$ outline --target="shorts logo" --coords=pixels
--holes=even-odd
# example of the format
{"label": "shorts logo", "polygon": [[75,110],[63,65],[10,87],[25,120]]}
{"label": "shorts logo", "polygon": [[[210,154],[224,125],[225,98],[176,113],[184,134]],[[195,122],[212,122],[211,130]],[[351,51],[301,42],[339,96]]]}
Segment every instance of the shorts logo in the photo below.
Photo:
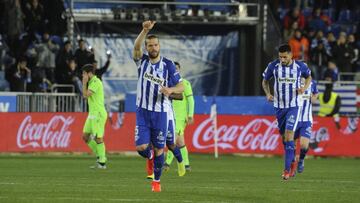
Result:
{"label": "shorts logo", "polygon": [[172,136],[172,135],[171,131],[168,131],[167,134],[167,138],[171,138]]}
{"label": "shorts logo", "polygon": [[163,132],[159,132],[159,136],[158,134],[157,139],[159,141],[164,141],[165,139],[164,134],[163,136]]}
{"label": "shorts logo", "polygon": [[295,120],[293,115],[291,115],[288,120],[289,123],[295,123]]}

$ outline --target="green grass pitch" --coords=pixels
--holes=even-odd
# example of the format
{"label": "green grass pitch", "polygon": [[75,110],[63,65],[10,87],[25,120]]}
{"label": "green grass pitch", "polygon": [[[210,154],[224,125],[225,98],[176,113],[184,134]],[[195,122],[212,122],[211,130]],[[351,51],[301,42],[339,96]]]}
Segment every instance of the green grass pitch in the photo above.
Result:
{"label": "green grass pitch", "polygon": [[107,170],[93,170],[88,167],[95,162],[93,157],[86,155],[31,155],[27,154],[15,156],[0,155],[0,202],[5,203],[10,202],[42,202],[46,203],[61,202],[139,202],[143,203],[152,202],[211,202],[215,203],[222,202],[360,202],[360,159],[323,158],[306,160],[305,171],[289,181],[285,182],[281,180],[283,162],[281,157],[267,158],[243,157],[227,155],[222,155],[216,160],[211,155],[190,155],[193,171],[182,177],[177,176],[175,162],[169,172],[163,173],[161,181],[162,185],[162,193],[151,193],[150,181],[145,179],[145,160],[138,156],[110,155]]}

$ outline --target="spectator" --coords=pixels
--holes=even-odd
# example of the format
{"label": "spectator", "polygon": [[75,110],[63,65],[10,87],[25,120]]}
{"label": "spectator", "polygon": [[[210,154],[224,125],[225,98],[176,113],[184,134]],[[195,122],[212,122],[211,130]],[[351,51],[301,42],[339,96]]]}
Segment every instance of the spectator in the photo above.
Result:
{"label": "spectator", "polygon": [[284,24],[284,29],[290,29],[294,22],[297,22],[298,24],[298,28],[302,30],[304,29],[306,24],[305,23],[305,18],[303,14],[302,14],[300,9],[299,8],[295,8],[291,10],[290,10],[286,16],[284,17],[284,21],[283,26]]}
{"label": "spectator", "polygon": [[48,19],[47,29],[51,35],[56,35],[61,36],[65,34],[66,32],[67,23],[66,22],[66,18],[64,18],[65,9],[63,0],[49,0],[45,1],[42,1],[45,11],[44,9],[45,18]]}
{"label": "spectator", "polygon": [[[339,68],[339,71],[342,72],[352,72],[352,66],[351,61],[353,60],[354,56],[354,51],[352,47],[347,43],[346,39],[346,35],[342,34],[340,34],[339,38],[337,41],[337,43],[332,51],[332,54],[335,61]],[[349,76],[344,77],[345,80],[352,80],[353,77]]]}
{"label": "spectator", "polygon": [[54,78],[55,62],[56,54],[59,49],[59,46],[51,41],[49,35],[46,31],[43,35],[43,38],[41,43],[35,45],[35,49],[37,53],[37,64],[36,66],[41,68],[45,73],[46,77],[47,78],[52,82],[54,82]]}
{"label": "spectator", "polygon": [[5,77],[5,78],[9,83],[10,87],[10,91],[21,92],[25,92],[27,88],[27,84],[32,82],[31,81],[31,71],[27,66],[27,61],[25,57],[20,57],[22,58],[19,58],[18,62],[6,70]]}
{"label": "spectator", "polygon": [[100,79],[102,80],[102,75],[108,70],[110,63],[111,55],[109,54],[107,54],[107,60],[104,66],[103,67],[98,69],[98,62],[95,60],[93,60],[93,64],[95,71],[96,76]]}
{"label": "spectator", "polygon": [[[81,81],[80,80],[76,72],[77,66],[75,58],[71,58],[67,61],[67,65],[66,69],[60,76],[59,84],[61,84],[74,85],[75,89],[76,92],[80,93],[82,89]],[[61,92],[71,92],[71,89],[69,88],[62,88],[58,90]]]}
{"label": "spectator", "polygon": [[19,47],[20,45],[19,38],[21,34],[24,30],[24,25],[23,21],[25,16],[22,12],[21,7],[20,0],[6,0],[5,2],[5,6],[4,11],[5,9],[4,17],[5,33],[7,36],[7,40],[6,40],[10,50],[10,55],[14,57],[19,57],[20,55]]}
{"label": "spectator", "polygon": [[352,49],[354,50],[354,56],[352,60],[351,59],[352,68],[352,72],[356,72],[357,70],[357,68],[358,64],[357,64],[359,60],[359,48],[357,44],[355,39],[355,35],[354,34],[350,34],[349,36],[348,34],[347,42],[351,48]]}
{"label": "spectator", "polygon": [[322,78],[323,80],[327,80],[331,79],[332,82],[333,80],[333,82],[337,80],[338,80],[338,69],[335,62],[331,60],[329,60],[328,63],[327,69],[326,69]]}
{"label": "spectator", "polygon": [[85,42],[83,39],[80,39],[78,42],[78,44],[79,48],[75,51],[75,55],[76,61],[78,66],[76,71],[79,76],[81,75],[81,69],[84,65],[92,62],[92,60],[90,60],[92,55],[92,53],[87,50]]}
{"label": "spectator", "polygon": [[330,55],[329,56],[328,52],[325,47],[324,42],[323,40],[318,40],[316,43],[317,46],[311,50],[311,66],[310,66],[316,80],[319,80],[323,74],[327,65]]}
{"label": "spectator", "polygon": [[324,46],[325,50],[328,55],[331,55],[331,50],[329,44],[327,40],[324,36],[324,35],[323,31],[319,30],[318,30],[314,39],[312,39],[311,44],[311,49],[313,49],[319,46],[317,45],[320,43]]}
{"label": "spectator", "polygon": [[70,41],[66,41],[64,44],[64,46],[60,52],[59,50],[58,56],[57,54],[56,59],[55,78],[58,83],[61,81],[60,75],[64,74],[67,70],[67,66],[69,59],[73,58],[72,47],[71,43]]}
{"label": "spectator", "polygon": [[26,4],[24,11],[26,17],[25,18],[25,28],[26,30],[30,35],[31,36],[35,35],[35,33],[41,33],[44,31],[45,25],[44,10],[42,4],[40,4],[38,0],[30,0],[30,2]]}
{"label": "spectator", "polygon": [[297,22],[293,22],[293,23],[290,28],[291,29],[285,29],[283,33],[284,40],[287,41],[293,36],[294,36],[295,30],[300,29],[298,28],[298,24]]}
{"label": "spectator", "polygon": [[320,8],[314,8],[313,13],[310,19],[309,20],[309,28],[312,29],[321,30],[326,33],[327,27],[331,25],[331,21],[329,17],[323,14]]}
{"label": "spectator", "polygon": [[298,28],[295,32],[293,37],[289,40],[289,44],[291,47],[292,52],[293,54],[293,58],[297,60],[302,60],[306,62],[308,61],[309,42],[302,34],[302,31],[299,29]]}
{"label": "spectator", "polygon": [[336,44],[337,42],[336,38],[333,32],[329,32],[327,35],[327,40],[330,47],[330,50],[332,50]]}

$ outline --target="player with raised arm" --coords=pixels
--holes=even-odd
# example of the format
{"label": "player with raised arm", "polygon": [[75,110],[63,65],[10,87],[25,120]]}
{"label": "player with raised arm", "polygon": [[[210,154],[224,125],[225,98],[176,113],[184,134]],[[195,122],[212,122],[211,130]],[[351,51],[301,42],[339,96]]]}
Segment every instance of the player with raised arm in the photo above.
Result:
{"label": "player with raised arm", "polygon": [[[284,44],[279,47],[278,52],[279,59],[277,59],[269,63],[263,74],[263,78],[262,85],[268,101],[273,101],[279,130],[283,140],[285,149],[284,168],[282,176],[283,180],[288,180],[290,177],[290,170],[292,161],[294,157],[294,152],[295,148],[294,143],[294,133],[296,129],[300,114],[300,108],[303,104],[301,96],[309,86],[311,81],[310,70],[305,63],[297,60],[293,60],[290,46],[288,44]],[[271,94],[270,89],[269,80],[274,77],[274,95]],[[305,78],[305,82],[304,86],[301,86],[301,77]]]}
{"label": "player with raised arm", "polygon": [[[136,114],[136,122],[135,137],[136,149],[141,156],[149,160],[154,159],[154,179],[152,182],[152,192],[161,192],[160,178],[164,161],[164,155],[163,150],[165,145],[168,125],[167,112],[171,109],[169,96],[173,93],[182,93],[184,90],[180,75],[176,70],[175,66],[172,61],[164,57],[160,56],[160,47],[159,38],[154,35],[148,35],[149,31],[154,27],[156,21],[146,21],[142,23],[142,29],[135,41],[133,53],[133,58],[138,68],[137,96],[136,103],[137,107]],[[143,54],[142,45],[144,41],[147,54]],[[155,152],[153,154],[150,147],[150,142]]]}

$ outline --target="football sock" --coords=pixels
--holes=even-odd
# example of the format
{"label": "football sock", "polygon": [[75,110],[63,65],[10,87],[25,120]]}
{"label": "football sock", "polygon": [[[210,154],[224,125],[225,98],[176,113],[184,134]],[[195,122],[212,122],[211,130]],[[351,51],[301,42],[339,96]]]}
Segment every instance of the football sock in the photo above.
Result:
{"label": "football sock", "polygon": [[102,143],[98,143],[97,146],[97,150],[99,158],[99,163],[104,163],[106,162],[106,158],[105,145],[103,141]]}
{"label": "football sock", "polygon": [[308,150],[307,148],[301,148],[300,151],[300,158],[299,156],[300,161],[303,161],[305,158],[306,154]]}
{"label": "football sock", "polygon": [[182,155],[180,151],[179,147],[175,146],[176,147],[172,150],[171,151],[173,155],[174,157],[175,155],[175,157],[180,164],[183,160]]}
{"label": "football sock", "polygon": [[174,155],[172,151],[170,150],[168,150],[166,156],[166,161],[165,161],[167,165],[171,165],[172,161],[173,161]]}
{"label": "football sock", "polygon": [[164,161],[164,153],[163,153],[159,156],[155,156],[154,161],[154,179],[155,181],[159,181],[160,180],[161,172],[162,174],[162,169]]}
{"label": "football sock", "polygon": [[290,171],[291,162],[292,162],[294,154],[294,141],[287,141],[289,142],[285,142],[286,147],[285,148],[285,170]]}
{"label": "football sock", "polygon": [[186,166],[191,164],[189,162],[188,151],[186,145],[185,145],[181,147],[180,148],[181,154],[184,161],[184,163]]}

